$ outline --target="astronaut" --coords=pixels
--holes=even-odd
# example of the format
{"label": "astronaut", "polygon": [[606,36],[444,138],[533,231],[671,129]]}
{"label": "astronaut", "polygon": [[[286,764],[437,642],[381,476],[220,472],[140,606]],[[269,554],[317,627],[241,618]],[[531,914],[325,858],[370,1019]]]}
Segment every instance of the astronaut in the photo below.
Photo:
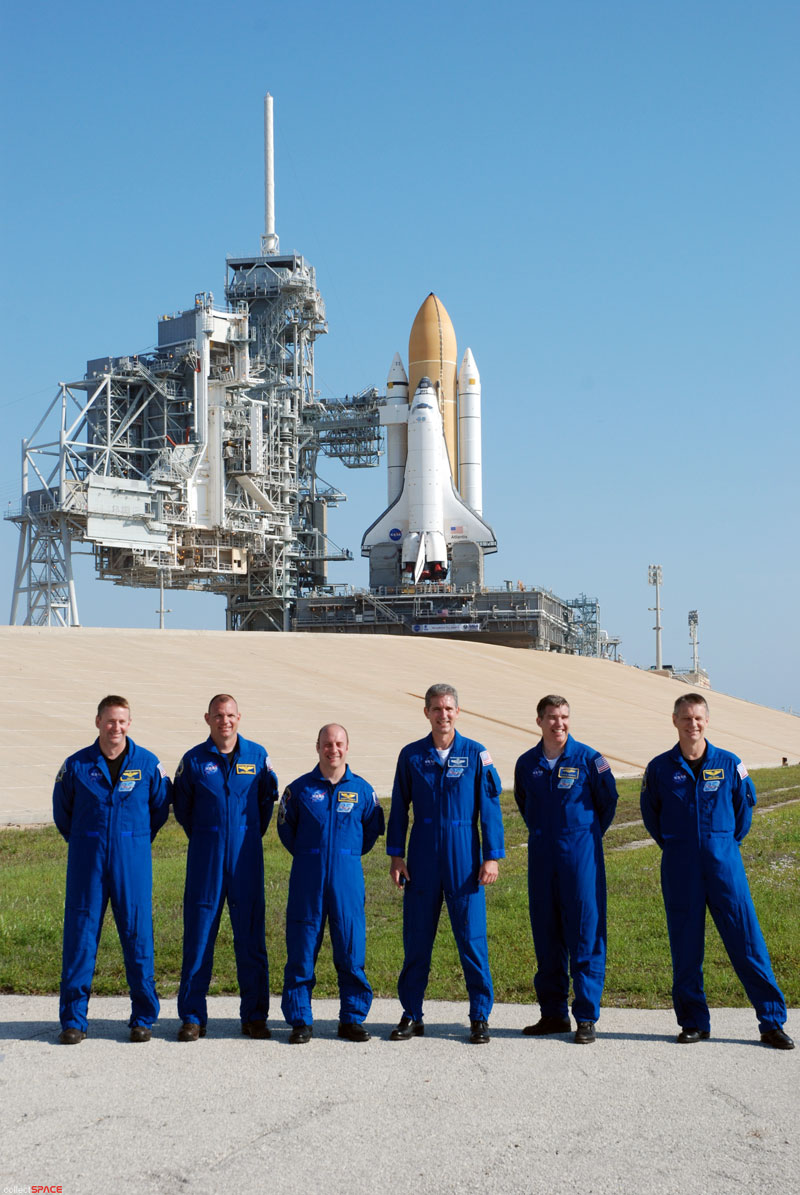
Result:
{"label": "astronaut", "polygon": [[210,731],[208,739],[182,756],[174,782],[174,814],[189,838],[183,911],[184,927],[182,970],[178,997],[179,1041],[192,1042],[206,1035],[207,1013],[206,998],[212,972],[214,948],[224,903],[228,901],[240,993],[240,1013],[243,1035],[260,1039],[268,1038],[269,981],[265,931],[264,864],[262,842],[277,795],[277,780],[264,747],[237,734],[241,715],[234,697],[221,693],[212,698],[205,719]]}
{"label": "astronaut", "polygon": [[570,972],[574,991],[573,1012],[577,1025],[574,1041],[578,1044],[593,1044],[605,977],[606,941],[606,885],[602,838],[613,819],[617,802],[616,786],[609,765],[599,752],[573,739],[569,732],[570,707],[564,697],[552,694],[538,701],[536,721],[542,732],[541,742],[518,759],[515,769],[514,797],[529,831],[528,850],[529,909],[537,966],[534,984],[541,1011],[540,1021],[522,1030],[529,1037],[569,1032],[568,1000]]}
{"label": "astronaut", "polygon": [[348,1041],[365,1042],[371,1037],[363,1024],[372,1004],[372,990],[365,975],[365,892],[361,856],[368,853],[384,830],[384,813],[369,783],[351,771],[347,763],[349,740],[346,728],[334,723],[322,727],[317,738],[318,765],[287,787],[281,799],[278,817],[278,837],[293,857],[286,917],[287,961],[284,974],[282,1011],[291,1028],[290,1044],[307,1044],[313,1033],[311,995],[315,982],[315,966],[325,927],[328,923],[340,994],[338,1036]]}
{"label": "astronaut", "polygon": [[703,965],[706,911],[708,907],[734,969],[756,1011],[762,1044],[779,1049],[794,1049],[793,1040],[782,1030],[787,1014],[784,998],[776,982],[753,902],[739,848],[750,828],[757,794],[744,764],[733,753],[714,747],[705,737],[709,716],[708,703],[700,693],[680,695],[673,708],[673,723],[678,732],[678,744],[649,763],[643,779],[640,802],[645,827],[661,849],[661,881],[673,967],[673,1004],[681,1030],[676,1039],[679,1044],[694,1044],[710,1037],[710,1015],[703,987]]}
{"label": "astronaut", "polygon": [[79,1044],[87,1035],[87,1009],[105,911],[110,900],[120,939],[131,998],[130,1041],[147,1042],[160,1012],[154,977],[151,841],[168,817],[171,785],[157,758],[127,737],[131,722],[129,703],[123,696],[109,695],[100,701],[95,722],[99,734],[94,744],[67,758],[58,773],[53,792],[54,823],[69,845],[68,855],[60,998],[61,1044]]}
{"label": "astronaut", "polygon": [[[489,967],[484,886],[497,882],[499,859],[504,857],[504,836],[500,801],[501,783],[488,751],[479,743],[461,736],[454,728],[459,712],[457,691],[448,684],[431,685],[425,696],[424,713],[432,728],[428,737],[405,746],[399,755],[394,781],[386,847],[390,860],[390,877],[398,888],[404,887],[403,912],[404,963],[397,985],[403,1013],[389,1040],[400,1041],[424,1035],[423,1004],[442,901],[446,902],[470,1000],[471,1044],[484,1044],[490,1040],[488,1020],[493,1004],[493,986]],[[405,850],[410,811],[413,806],[413,820],[406,863]]]}

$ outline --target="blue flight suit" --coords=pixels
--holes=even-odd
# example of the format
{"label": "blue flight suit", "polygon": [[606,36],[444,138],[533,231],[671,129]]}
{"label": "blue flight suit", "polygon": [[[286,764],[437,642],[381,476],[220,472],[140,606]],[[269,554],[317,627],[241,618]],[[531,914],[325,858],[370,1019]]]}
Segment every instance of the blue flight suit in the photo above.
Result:
{"label": "blue flight suit", "polygon": [[757,795],[752,781],[738,756],[707,743],[697,781],[678,744],[649,763],[643,779],[640,802],[645,827],[662,850],[661,880],[673,966],[672,999],[679,1025],[704,1031],[710,1030],[709,1011],[703,987],[703,965],[707,906],[737,975],[757,1013],[760,1033],[783,1026],[787,1015],[784,998],[776,982],[753,902],[739,848],[750,828]]}
{"label": "blue flight suit", "polygon": [[605,974],[606,948],[606,882],[602,838],[613,820],[618,797],[615,782],[608,763],[600,753],[568,736],[565,747],[552,769],[546,763],[542,741],[518,759],[515,769],[514,796],[529,832],[528,849],[529,911],[537,963],[534,985],[543,1017],[567,1018],[568,1011],[569,977],[571,973],[574,993],[573,1014],[577,1021],[598,1021]]}
{"label": "blue flight suit", "polygon": [[277,780],[264,747],[239,735],[231,759],[219,752],[211,737],[185,754],[178,767],[174,783],[174,814],[189,838],[184,897],[184,928],[182,969],[178,998],[178,1017],[184,1022],[207,1023],[207,993],[212,973],[214,949],[223,907],[227,898],[232,928],[240,997],[241,1022],[267,1021],[269,1002],[268,959],[265,938],[265,897],[262,837],[266,831],[278,791]]}
{"label": "blue flight suit", "polygon": [[447,905],[470,1000],[469,1020],[488,1020],[493,1004],[493,989],[488,956],[485,893],[477,878],[483,860],[497,860],[505,856],[502,814],[500,805],[501,781],[484,746],[456,732],[446,764],[442,764],[431,734],[403,748],[399,756],[393,786],[386,850],[389,856],[404,856],[410,809],[413,805],[413,824],[409,840],[407,867],[411,878],[404,886],[403,919],[404,964],[397,984],[404,1015],[416,1021],[422,1020],[424,996],[429,976],[432,952],[443,899]]}
{"label": "blue flight suit", "polygon": [[152,1026],[159,1016],[159,1002],[155,988],[152,907],[152,869],[151,842],[168,817],[171,785],[156,756],[128,739],[123,764],[114,786],[98,741],[66,759],[58,774],[53,791],[54,823],[69,845],[67,870],[59,1017],[63,1029],[74,1027],[87,1032],[87,1009],[104,915],[110,900],[121,943],[132,1004],[129,1026]]}
{"label": "blue flight suit", "polygon": [[368,853],[384,830],[384,813],[370,785],[347,766],[342,778],[335,784],[325,778],[318,766],[289,785],[281,798],[277,830],[282,843],[293,857],[286,916],[287,959],[281,1009],[289,1025],[312,1024],[311,996],[315,983],[315,966],[327,921],[340,993],[340,1022],[358,1023],[364,1020],[372,1004],[372,991],[365,974],[366,927],[364,878],[360,856]]}

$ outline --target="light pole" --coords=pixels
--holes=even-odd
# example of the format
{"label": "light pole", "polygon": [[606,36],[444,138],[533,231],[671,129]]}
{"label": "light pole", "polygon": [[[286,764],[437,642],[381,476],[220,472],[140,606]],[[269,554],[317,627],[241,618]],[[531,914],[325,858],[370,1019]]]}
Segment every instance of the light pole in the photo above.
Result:
{"label": "light pole", "polygon": [[688,622],[690,637],[690,642],[692,649],[692,672],[696,675],[699,669],[698,628],[699,619],[697,610],[691,610],[688,615]]}
{"label": "light pole", "polygon": [[648,584],[655,586],[656,595],[655,602],[655,607],[649,609],[654,610],[656,615],[656,623],[654,629],[656,633],[656,669],[660,671],[662,667],[661,625],[660,616],[661,612],[660,601],[660,588],[663,578],[661,565],[648,565]]}

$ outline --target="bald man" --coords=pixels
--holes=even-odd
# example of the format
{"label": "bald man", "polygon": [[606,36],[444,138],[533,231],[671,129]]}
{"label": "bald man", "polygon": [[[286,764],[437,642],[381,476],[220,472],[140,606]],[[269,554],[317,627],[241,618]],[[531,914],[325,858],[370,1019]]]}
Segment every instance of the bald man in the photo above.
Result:
{"label": "bald man", "polygon": [[368,853],[384,830],[384,814],[371,786],[348,767],[349,737],[344,727],[334,723],[321,727],[317,739],[318,766],[286,787],[279,806],[278,833],[282,843],[293,856],[286,919],[287,962],[285,967],[282,1007],[285,1019],[291,1025],[290,1044],[307,1044],[313,1033],[311,995],[315,982],[315,966],[327,920],[338,978],[340,1001],[338,1036],[348,1041],[365,1042],[370,1036],[363,1023],[372,1004],[372,991],[365,974],[365,893],[361,855]]}

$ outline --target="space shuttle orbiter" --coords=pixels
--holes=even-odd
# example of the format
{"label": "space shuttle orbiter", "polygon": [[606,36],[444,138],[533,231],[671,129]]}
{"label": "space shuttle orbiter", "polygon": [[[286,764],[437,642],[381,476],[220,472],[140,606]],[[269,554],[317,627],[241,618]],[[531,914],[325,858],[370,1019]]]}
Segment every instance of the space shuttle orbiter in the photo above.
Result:
{"label": "space shuttle orbiter", "polygon": [[[414,321],[409,346],[409,363],[416,385],[409,405],[409,382],[399,354],[394,356],[387,383],[388,399],[381,411],[381,422],[387,427],[388,509],[364,532],[361,554],[370,557],[370,585],[373,589],[449,579],[457,589],[483,584],[483,554],[496,551],[495,534],[481,516],[480,380],[471,350],[466,350],[456,382],[455,363],[455,335],[448,315],[435,295],[429,295]],[[421,366],[437,376],[419,375]]]}

